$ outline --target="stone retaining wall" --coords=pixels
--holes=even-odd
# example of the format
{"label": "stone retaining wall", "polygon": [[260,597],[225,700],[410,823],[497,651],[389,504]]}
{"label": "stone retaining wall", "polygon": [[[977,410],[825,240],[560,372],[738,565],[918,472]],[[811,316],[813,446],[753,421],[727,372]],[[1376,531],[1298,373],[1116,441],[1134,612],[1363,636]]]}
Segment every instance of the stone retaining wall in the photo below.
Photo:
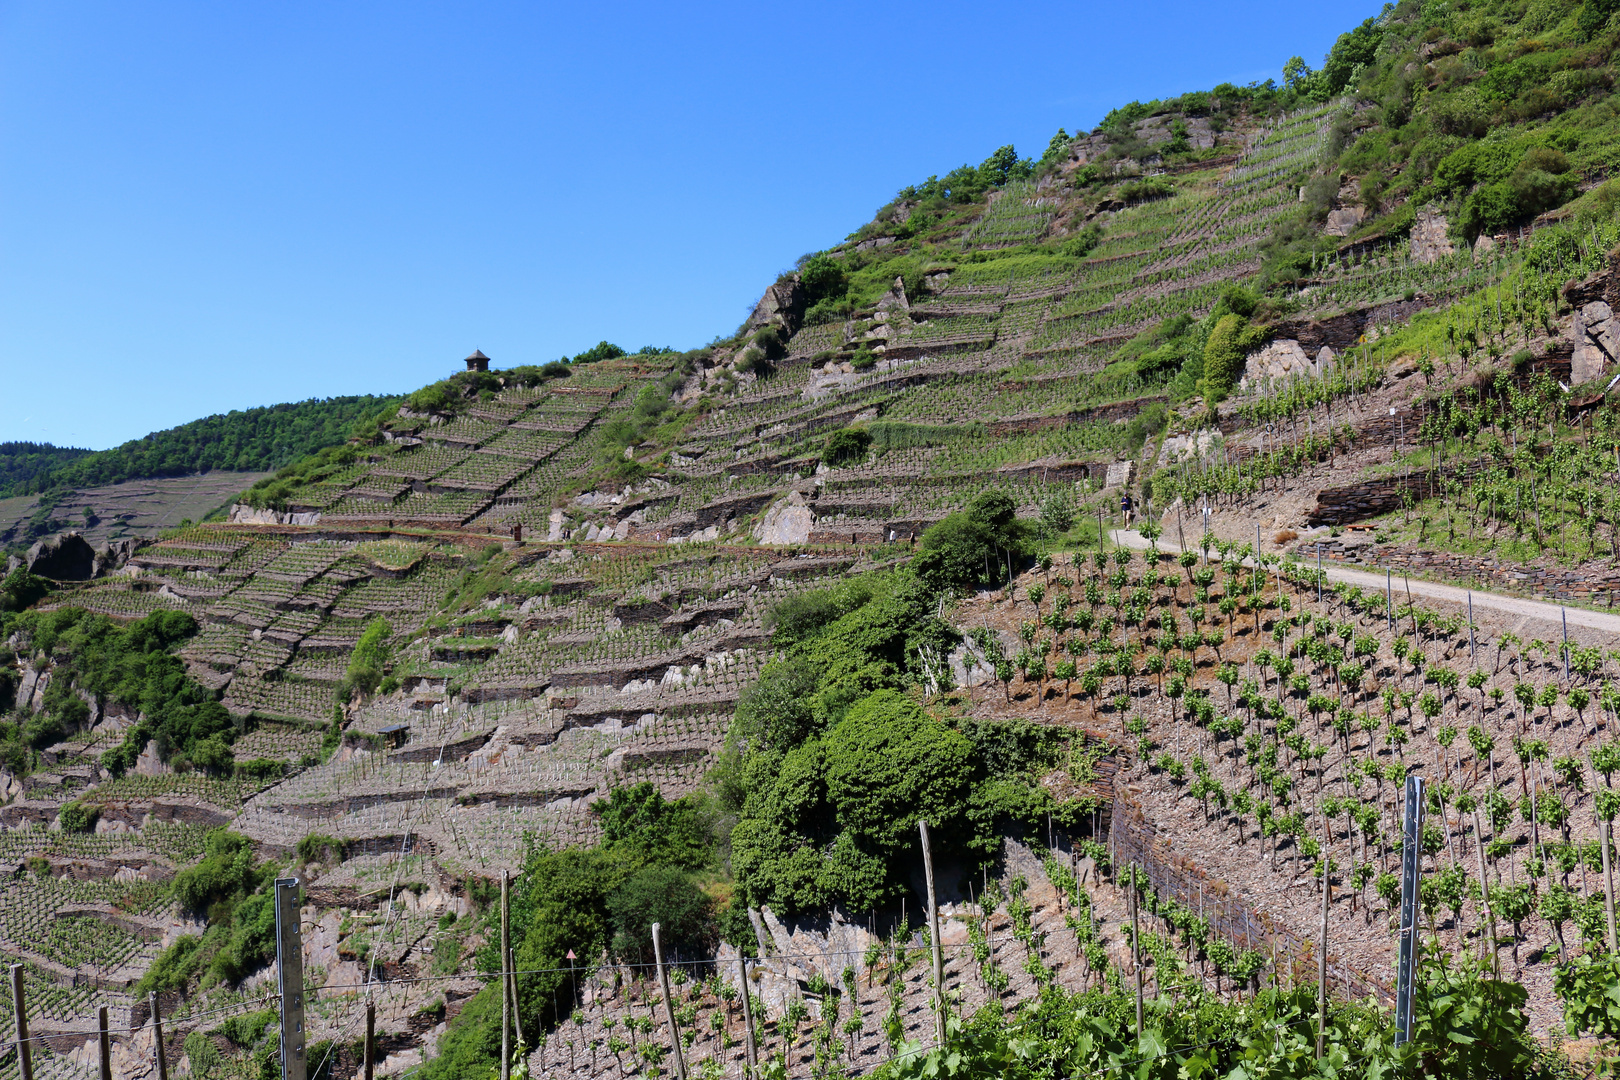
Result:
{"label": "stone retaining wall", "polygon": [[1307,517],[1307,523],[1312,526],[1349,524],[1400,508],[1405,494],[1410,493],[1414,501],[1428,497],[1435,483],[1458,472],[1465,478],[1475,475],[1483,466],[1476,462],[1460,467],[1447,467],[1441,476],[1428,469],[1413,469],[1389,476],[1326,489],[1318,492],[1316,505]]}

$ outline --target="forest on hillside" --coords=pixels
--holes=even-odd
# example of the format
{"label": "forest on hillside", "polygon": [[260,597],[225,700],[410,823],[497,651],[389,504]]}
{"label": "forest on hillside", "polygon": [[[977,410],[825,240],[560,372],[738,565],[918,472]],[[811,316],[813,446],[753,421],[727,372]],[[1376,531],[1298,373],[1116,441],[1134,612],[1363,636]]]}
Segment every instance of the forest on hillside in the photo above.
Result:
{"label": "forest on hillside", "polygon": [[127,479],[175,476],[215,470],[258,472],[272,470],[347,439],[355,422],[375,417],[396,405],[398,400],[373,394],[308,400],[216,414],[96,452],[23,442],[0,443],[0,498],[119,483]]}

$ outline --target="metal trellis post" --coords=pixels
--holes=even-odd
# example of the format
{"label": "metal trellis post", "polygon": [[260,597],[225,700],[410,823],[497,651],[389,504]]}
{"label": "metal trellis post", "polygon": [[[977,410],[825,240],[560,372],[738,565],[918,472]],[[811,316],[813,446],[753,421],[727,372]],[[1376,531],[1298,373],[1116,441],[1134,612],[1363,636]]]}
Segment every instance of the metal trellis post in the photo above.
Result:
{"label": "metal trellis post", "polygon": [[747,955],[739,955],[741,978],[742,1009],[745,1031],[746,1057],[748,1068],[747,1075],[751,1077],[757,1068],[757,1056],[754,1026],[747,968]]}
{"label": "metal trellis post", "polygon": [[[280,878],[274,882],[278,984],[281,1009],[280,1045],[283,1080],[306,1080],[306,1071],[302,949],[300,927],[299,878]],[[153,1004],[153,1020],[157,1021],[155,994]]]}
{"label": "metal trellis post", "polygon": [[103,1005],[98,1008],[98,1056],[99,1076],[100,1080],[113,1080],[110,1058],[110,1039],[108,1007]]}
{"label": "metal trellis post", "polygon": [[[167,1080],[168,1075],[167,1071],[166,1056],[158,995],[156,991],[151,991],[149,998],[154,1041],[155,1061],[158,1080]],[[300,1065],[299,1078],[303,1078],[302,1055],[300,1052]]]}

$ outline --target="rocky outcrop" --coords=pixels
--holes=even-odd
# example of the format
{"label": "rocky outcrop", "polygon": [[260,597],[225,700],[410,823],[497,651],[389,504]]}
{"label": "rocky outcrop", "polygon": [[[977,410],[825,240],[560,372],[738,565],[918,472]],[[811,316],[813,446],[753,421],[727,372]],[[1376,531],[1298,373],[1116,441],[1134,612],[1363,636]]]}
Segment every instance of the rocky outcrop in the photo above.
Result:
{"label": "rocky outcrop", "polygon": [[230,524],[314,526],[319,523],[321,516],[319,511],[299,512],[281,512],[268,508],[258,509],[245,504],[233,504],[227,520]]}
{"label": "rocky outcrop", "polygon": [[88,581],[96,575],[98,552],[76,531],[36,542],[28,551],[24,561],[30,573],[55,581]]}
{"label": "rocky outcrop", "polygon": [[1328,235],[1344,237],[1350,235],[1360,224],[1363,219],[1363,210],[1359,207],[1352,206],[1333,210],[1329,212],[1323,232]]}
{"label": "rocky outcrop", "polygon": [[784,500],[771,507],[753,531],[757,542],[764,544],[791,545],[807,543],[816,517],[802,494],[794,491]]}
{"label": "rocky outcrop", "polygon": [[133,537],[125,537],[110,541],[97,550],[93,575],[99,577],[124,567],[132,556],[143,546],[144,541]]}
{"label": "rocky outcrop", "polygon": [[1572,324],[1573,349],[1571,361],[1570,385],[1575,386],[1598,379],[1620,355],[1620,323],[1609,303],[1602,300],[1593,300],[1584,304],[1575,313]]}
{"label": "rocky outcrop", "polygon": [[1291,338],[1275,339],[1247,358],[1243,375],[1240,381],[1240,388],[1246,389],[1257,383],[1278,383],[1301,377],[1319,377],[1330,370],[1335,358],[1332,348],[1326,345],[1320,347],[1313,358],[1299,340]]}
{"label": "rocky outcrop", "polygon": [[785,337],[795,333],[800,327],[807,299],[806,291],[799,281],[795,273],[768,287],[749,318],[747,325],[748,333],[773,324],[782,329]]}
{"label": "rocky outcrop", "polygon": [[1449,237],[1449,223],[1445,215],[1432,207],[1426,207],[1416,212],[1410,236],[1410,257],[1416,263],[1431,264],[1454,253],[1455,249]]}

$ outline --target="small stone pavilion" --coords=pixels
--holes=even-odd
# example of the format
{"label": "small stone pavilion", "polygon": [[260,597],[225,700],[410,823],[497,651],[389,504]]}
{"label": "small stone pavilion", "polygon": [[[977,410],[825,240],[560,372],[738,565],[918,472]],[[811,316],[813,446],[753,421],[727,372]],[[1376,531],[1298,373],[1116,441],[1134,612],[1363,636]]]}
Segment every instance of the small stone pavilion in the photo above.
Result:
{"label": "small stone pavilion", "polygon": [[467,371],[488,372],[491,359],[476,348],[465,360]]}

